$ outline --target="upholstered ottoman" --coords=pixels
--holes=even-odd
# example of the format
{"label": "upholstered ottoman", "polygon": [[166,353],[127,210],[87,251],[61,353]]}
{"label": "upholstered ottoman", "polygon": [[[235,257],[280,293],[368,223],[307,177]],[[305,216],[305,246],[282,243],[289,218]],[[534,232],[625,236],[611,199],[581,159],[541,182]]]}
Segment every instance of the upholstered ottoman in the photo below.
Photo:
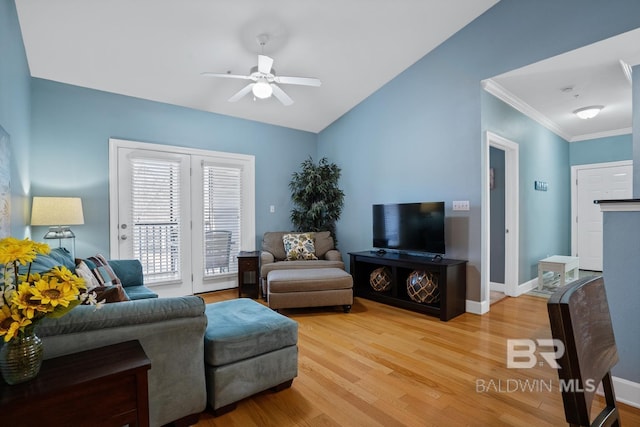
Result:
{"label": "upholstered ottoman", "polygon": [[207,400],[216,416],[234,409],[239,400],[268,389],[277,391],[291,386],[293,378],[297,376],[298,362],[298,350],[297,346],[298,326],[296,322],[247,297],[215,303],[208,304],[205,311],[208,319],[208,325],[205,333],[204,354]]}
{"label": "upholstered ottoman", "polygon": [[349,312],[353,303],[353,283],[352,276],[344,270],[337,268],[315,268],[309,269],[274,270],[268,273],[267,280],[267,294],[269,307],[273,309],[288,308],[316,307],[342,305],[345,312]]}

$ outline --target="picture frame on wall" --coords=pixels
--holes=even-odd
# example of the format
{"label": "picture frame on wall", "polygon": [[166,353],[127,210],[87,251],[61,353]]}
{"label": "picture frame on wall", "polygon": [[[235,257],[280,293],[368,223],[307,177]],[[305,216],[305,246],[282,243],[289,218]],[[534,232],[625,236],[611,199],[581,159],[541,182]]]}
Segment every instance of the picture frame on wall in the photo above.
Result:
{"label": "picture frame on wall", "polygon": [[11,218],[11,190],[10,186],[11,174],[11,151],[9,134],[0,125],[0,238],[2,238],[10,236],[11,230],[11,226],[10,222]]}

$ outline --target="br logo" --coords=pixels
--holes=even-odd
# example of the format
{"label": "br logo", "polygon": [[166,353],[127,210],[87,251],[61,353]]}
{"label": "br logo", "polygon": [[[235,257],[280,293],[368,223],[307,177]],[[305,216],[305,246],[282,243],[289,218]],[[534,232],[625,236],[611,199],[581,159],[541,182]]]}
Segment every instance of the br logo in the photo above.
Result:
{"label": "br logo", "polygon": [[507,368],[531,368],[535,366],[538,361],[536,354],[537,347],[553,348],[553,351],[538,351],[539,354],[550,367],[554,369],[561,369],[556,360],[564,355],[565,347],[563,342],[557,339],[539,339],[535,340],[525,339],[507,339]]}

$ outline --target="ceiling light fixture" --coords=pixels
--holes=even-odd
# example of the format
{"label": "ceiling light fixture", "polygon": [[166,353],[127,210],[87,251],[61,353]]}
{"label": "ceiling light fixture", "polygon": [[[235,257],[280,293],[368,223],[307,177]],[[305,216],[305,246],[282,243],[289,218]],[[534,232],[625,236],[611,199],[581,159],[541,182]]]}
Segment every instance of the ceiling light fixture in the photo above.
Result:
{"label": "ceiling light fixture", "polygon": [[604,107],[602,106],[588,106],[590,107],[585,107],[575,110],[573,113],[581,119],[585,119],[584,120],[593,118],[599,114],[600,112]]}
{"label": "ceiling light fixture", "polygon": [[272,95],[273,91],[272,87],[267,82],[263,81],[258,81],[253,85],[252,90],[253,95],[258,98],[263,99],[269,98]]}

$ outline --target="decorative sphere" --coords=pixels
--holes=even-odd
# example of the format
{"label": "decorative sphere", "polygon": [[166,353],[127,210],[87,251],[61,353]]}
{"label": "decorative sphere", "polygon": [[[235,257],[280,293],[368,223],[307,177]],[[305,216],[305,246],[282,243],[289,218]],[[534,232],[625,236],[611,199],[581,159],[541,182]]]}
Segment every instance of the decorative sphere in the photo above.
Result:
{"label": "decorative sphere", "polygon": [[372,287],[375,291],[382,292],[388,291],[391,287],[391,275],[388,267],[381,267],[372,271],[370,275],[370,283]]}
{"label": "decorative sphere", "polygon": [[430,272],[415,270],[407,278],[407,291],[409,296],[413,301],[421,303],[427,303],[431,304],[440,302],[440,295],[438,283],[438,276]]}

